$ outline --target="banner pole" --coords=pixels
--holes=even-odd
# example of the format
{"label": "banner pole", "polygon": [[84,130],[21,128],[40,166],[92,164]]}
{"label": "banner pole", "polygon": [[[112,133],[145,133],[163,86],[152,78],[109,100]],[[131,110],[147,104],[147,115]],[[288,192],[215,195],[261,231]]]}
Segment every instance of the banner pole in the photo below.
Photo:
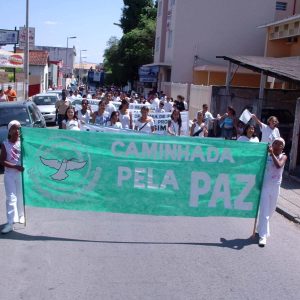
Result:
{"label": "banner pole", "polygon": [[[254,239],[256,235],[256,230],[258,215],[260,204],[261,198],[261,194],[263,186],[264,180],[264,175],[263,175],[263,179],[261,183],[260,190],[259,200],[258,203],[256,215],[254,223],[254,226],[251,238]],[[265,163],[264,170],[263,174],[265,174],[266,166],[266,165]],[[266,151],[266,161],[268,156],[268,151]]]}
{"label": "banner pole", "polygon": [[[24,227],[26,227],[27,218],[26,215],[25,197],[24,188],[24,171],[25,171],[24,169],[21,175],[22,175],[22,193],[24,213],[24,218],[25,222],[24,223]],[[20,139],[21,145],[21,164],[23,167],[23,159],[24,153],[23,142],[22,131],[22,127],[21,130],[21,135]]]}

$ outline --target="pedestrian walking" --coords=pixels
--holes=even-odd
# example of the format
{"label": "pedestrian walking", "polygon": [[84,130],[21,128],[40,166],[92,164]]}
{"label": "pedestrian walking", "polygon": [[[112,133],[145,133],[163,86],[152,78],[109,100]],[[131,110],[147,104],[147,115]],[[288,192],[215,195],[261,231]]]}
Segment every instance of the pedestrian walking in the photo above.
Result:
{"label": "pedestrian walking", "polygon": [[168,120],[167,129],[167,133],[174,136],[179,136],[181,135],[181,131],[182,123],[181,114],[179,110],[175,108],[172,113],[169,122]]}
{"label": "pedestrian walking", "polygon": [[62,122],[62,128],[64,129],[71,130],[75,130],[79,131],[80,129],[80,121],[78,121],[78,119],[76,115],[75,110],[72,106],[71,106],[67,108],[64,119]]}
{"label": "pedestrian walking", "polygon": [[8,89],[4,92],[7,97],[8,101],[16,101],[17,99],[17,94],[15,90],[11,88],[13,87],[10,85],[8,85]]}

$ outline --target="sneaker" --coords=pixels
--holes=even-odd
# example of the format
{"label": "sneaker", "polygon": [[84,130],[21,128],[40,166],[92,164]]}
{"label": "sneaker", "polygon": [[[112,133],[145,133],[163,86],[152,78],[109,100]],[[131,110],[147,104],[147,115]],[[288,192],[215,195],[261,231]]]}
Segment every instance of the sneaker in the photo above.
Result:
{"label": "sneaker", "polygon": [[20,216],[19,219],[19,223],[21,224],[25,224],[25,217],[24,216]]}
{"label": "sneaker", "polygon": [[260,237],[259,239],[259,243],[258,243],[260,247],[264,247],[266,245],[266,241],[267,241],[266,237]]}
{"label": "sneaker", "polygon": [[4,234],[8,233],[12,231],[14,230],[12,229],[14,229],[12,224],[6,224],[4,228],[2,229],[1,233]]}

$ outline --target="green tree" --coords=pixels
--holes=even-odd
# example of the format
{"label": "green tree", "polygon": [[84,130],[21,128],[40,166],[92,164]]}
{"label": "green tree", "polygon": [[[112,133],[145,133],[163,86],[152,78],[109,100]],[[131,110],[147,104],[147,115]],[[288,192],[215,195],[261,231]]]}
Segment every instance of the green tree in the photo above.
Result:
{"label": "green tree", "polygon": [[120,26],[123,30],[124,34],[120,40],[114,37],[111,37],[107,44],[107,48],[104,54],[104,65],[106,73],[106,84],[114,83],[117,84],[125,84],[128,80],[132,83],[138,79],[138,70],[141,65],[153,62],[153,52],[155,41],[155,33],[157,6],[157,3],[154,4],[152,0],[124,0],[123,14],[120,21],[121,22]]}
{"label": "green tree", "polygon": [[150,8],[153,7],[153,1],[151,0],[123,0],[124,6],[122,10],[122,15],[120,21],[120,26],[122,29],[124,34],[128,33],[129,32],[137,27],[141,19],[141,15],[144,13],[146,8]]}

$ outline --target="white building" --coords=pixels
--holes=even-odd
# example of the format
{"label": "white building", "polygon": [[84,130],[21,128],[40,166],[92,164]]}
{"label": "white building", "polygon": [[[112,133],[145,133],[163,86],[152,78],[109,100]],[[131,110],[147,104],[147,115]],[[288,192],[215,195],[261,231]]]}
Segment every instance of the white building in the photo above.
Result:
{"label": "white building", "polygon": [[228,0],[224,1],[216,0],[158,0],[158,7],[154,61],[153,65],[161,66],[158,78],[158,82],[167,81],[187,83],[194,83],[194,70],[195,66],[205,66],[207,69],[225,66],[226,64],[223,60],[215,57],[221,55],[255,55],[264,56],[265,34],[264,30],[257,28],[260,25],[274,20],[276,9],[276,0]]}
{"label": "white building", "polygon": [[36,51],[37,50],[43,50],[48,52],[50,61],[63,61],[63,67],[60,69],[63,71],[64,75],[68,74],[70,77],[73,72],[76,53],[75,45],[71,48],[62,47],[42,46],[35,46]]}

